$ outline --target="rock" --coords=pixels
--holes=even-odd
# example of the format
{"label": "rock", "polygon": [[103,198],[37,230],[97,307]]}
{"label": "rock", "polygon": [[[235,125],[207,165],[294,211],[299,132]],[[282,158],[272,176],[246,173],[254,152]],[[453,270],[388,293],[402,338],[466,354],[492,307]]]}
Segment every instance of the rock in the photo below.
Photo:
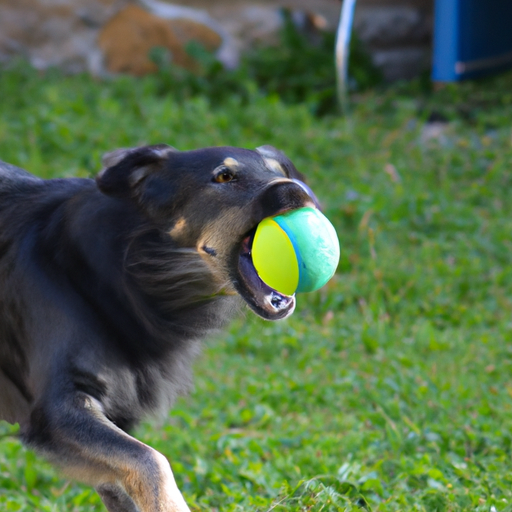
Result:
{"label": "rock", "polygon": [[385,80],[390,82],[401,79],[411,79],[429,68],[431,60],[432,11],[421,2],[409,2],[409,5],[396,5],[388,0],[380,5],[372,6],[364,6],[356,11],[354,21],[354,30],[369,52],[375,65],[381,70]]}
{"label": "rock", "polygon": [[169,20],[168,23],[172,31],[182,46],[185,47],[189,42],[196,41],[203,45],[205,49],[211,52],[217,51],[220,47],[222,43],[222,38],[218,33],[206,26],[193,20],[181,18]]}
{"label": "rock", "polygon": [[222,16],[224,26],[229,32],[239,43],[245,47],[251,47],[255,44],[277,44],[279,40],[278,35],[280,30],[283,25],[283,17],[278,8],[254,5],[253,6],[233,8],[229,12],[225,11]]}
{"label": "rock", "polygon": [[424,47],[415,48],[413,47],[404,47],[400,48],[395,48],[372,51],[372,59],[374,64],[382,71],[384,79],[389,82],[404,79],[410,79],[416,77],[423,71],[428,68],[430,61],[430,52],[428,48]]}
{"label": "rock", "polygon": [[191,16],[197,10],[189,9],[185,13],[181,7],[182,18],[168,20],[154,15],[136,5],[133,0],[0,0],[0,62],[7,62],[15,56],[22,56],[38,69],[57,67],[71,73],[87,71],[99,76],[105,72],[125,72],[139,75],[156,70],[156,66],[148,59],[148,51],[155,46],[161,46],[169,50],[176,64],[192,69],[196,63],[187,53],[185,49],[190,40],[196,40],[213,52],[223,44],[223,36],[213,27],[200,21],[209,19],[216,24],[205,12],[203,18]]}
{"label": "rock", "polygon": [[107,70],[113,73],[128,73],[139,76],[156,71],[157,67],[151,60],[149,56],[151,50],[156,47],[164,48],[169,51],[174,64],[193,70],[197,63],[185,50],[187,43],[193,39],[202,43],[206,48],[215,49],[220,45],[221,40],[220,36],[207,27],[190,20],[165,20],[150,13],[141,7],[134,5],[129,5],[120,11],[102,27],[98,37],[98,44],[103,53]]}
{"label": "rock", "polygon": [[58,0],[0,0],[0,61],[5,62],[15,56],[22,56],[28,59],[34,67],[43,68],[58,66],[69,72],[88,70],[98,73],[101,67],[101,55],[95,45],[97,26],[105,21],[123,4],[123,0],[75,0],[69,3]]}
{"label": "rock", "polygon": [[224,26],[211,16],[206,10],[171,4],[158,0],[141,0],[143,6],[156,16],[169,21],[178,38],[182,41],[185,47],[192,40],[199,41],[207,49],[215,52],[217,59],[221,62],[228,68],[232,68],[236,67],[239,61],[239,52],[233,43],[232,38]]}
{"label": "rock", "polygon": [[371,47],[388,47],[400,45],[416,45],[429,42],[429,38],[432,32],[432,16],[421,9],[410,6],[391,6],[384,7],[367,7],[356,10],[354,21],[354,29],[361,40]]}

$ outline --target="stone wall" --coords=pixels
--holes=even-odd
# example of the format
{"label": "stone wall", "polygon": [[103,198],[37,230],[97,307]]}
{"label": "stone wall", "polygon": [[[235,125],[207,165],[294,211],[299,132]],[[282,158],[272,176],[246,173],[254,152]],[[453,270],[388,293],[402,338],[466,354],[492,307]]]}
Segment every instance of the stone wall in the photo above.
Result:
{"label": "stone wall", "polygon": [[390,81],[411,78],[430,68],[432,47],[433,15],[433,0],[360,0],[357,5],[354,22],[355,30],[360,38],[366,45],[372,55],[374,63],[382,70],[386,79]]}
{"label": "stone wall", "polygon": [[[382,69],[385,78],[390,81],[411,78],[430,68],[432,41],[433,19],[433,0],[357,0],[354,23],[354,30],[370,52],[376,65]],[[251,2],[244,0],[179,0],[175,3],[208,10],[216,19],[230,27],[236,27],[240,20],[246,20],[253,16],[253,26],[261,25],[265,26],[264,18],[268,17],[277,4],[294,9],[314,12],[324,17],[328,30],[335,30],[338,24],[341,7],[341,0],[255,0]],[[239,25],[241,33],[247,34],[246,27],[251,24],[245,21]],[[235,36],[240,37],[235,28]],[[249,44],[254,40],[249,37]],[[263,39],[255,37],[256,41]],[[249,36],[253,33],[249,29]]]}
{"label": "stone wall", "polygon": [[[296,10],[298,15],[306,13],[316,26],[334,30],[338,24],[341,2],[337,0],[179,0],[171,4],[161,0],[0,0],[0,63],[20,55],[28,59],[37,69],[58,66],[70,72],[87,71],[100,75],[107,72],[126,72],[141,75],[155,68],[147,56],[148,50],[153,46],[166,47],[176,63],[191,68],[195,65],[183,49],[190,40],[197,39],[214,52],[229,67],[235,67],[242,52],[256,43],[275,44],[282,19],[279,8],[284,6]],[[433,0],[359,0],[356,9],[355,30],[372,54],[375,63],[381,67],[387,79],[408,78],[429,67],[431,44]]]}

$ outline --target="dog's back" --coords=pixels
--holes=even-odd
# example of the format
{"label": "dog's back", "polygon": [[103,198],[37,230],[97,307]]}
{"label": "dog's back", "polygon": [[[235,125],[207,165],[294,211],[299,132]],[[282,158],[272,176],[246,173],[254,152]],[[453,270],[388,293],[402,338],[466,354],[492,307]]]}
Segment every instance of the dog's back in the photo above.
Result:
{"label": "dog's back", "polygon": [[[42,272],[38,268],[33,256],[41,249],[36,248],[41,228],[65,197],[71,193],[73,188],[63,181],[61,187],[49,187],[48,183],[15,166],[0,161],[0,374],[0,387],[2,394],[0,401],[0,418],[12,422],[25,423],[35,396],[35,392],[30,376],[34,371],[36,365],[31,365],[30,361],[41,361],[42,352],[36,357],[33,337],[29,331],[34,320],[34,310],[41,310],[42,288],[49,283],[41,283]],[[51,285],[48,289],[48,300],[51,295]],[[45,260],[41,256],[40,263]]]}
{"label": "dog's back", "polygon": [[[20,340],[20,328],[23,323],[17,302],[16,281],[18,254],[20,247],[19,232],[23,229],[24,221],[30,217],[30,213],[23,210],[24,199],[36,192],[43,182],[22,169],[0,161],[0,320],[0,388],[2,392],[0,403],[0,418],[11,422],[22,421],[27,417],[32,399],[32,394],[28,388],[26,380],[28,372],[28,355]],[[14,214],[17,209],[22,215]]]}

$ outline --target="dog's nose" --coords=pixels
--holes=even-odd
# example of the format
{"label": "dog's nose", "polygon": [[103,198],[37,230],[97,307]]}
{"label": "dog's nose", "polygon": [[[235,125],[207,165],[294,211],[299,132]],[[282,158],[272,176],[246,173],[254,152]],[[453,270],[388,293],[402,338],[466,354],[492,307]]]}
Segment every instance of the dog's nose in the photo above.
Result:
{"label": "dog's nose", "polygon": [[255,216],[260,220],[267,217],[276,215],[282,212],[308,206],[319,207],[316,197],[309,187],[299,180],[282,179],[278,179],[269,184],[255,204]]}

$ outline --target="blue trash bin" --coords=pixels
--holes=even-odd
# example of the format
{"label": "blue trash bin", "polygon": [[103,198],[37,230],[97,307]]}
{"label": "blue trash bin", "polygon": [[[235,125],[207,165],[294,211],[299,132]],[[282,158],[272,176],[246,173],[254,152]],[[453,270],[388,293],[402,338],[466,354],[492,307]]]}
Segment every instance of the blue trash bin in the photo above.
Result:
{"label": "blue trash bin", "polygon": [[436,0],[435,4],[434,27],[434,41],[432,75],[433,81],[455,81],[489,74],[512,67],[512,0]]}

